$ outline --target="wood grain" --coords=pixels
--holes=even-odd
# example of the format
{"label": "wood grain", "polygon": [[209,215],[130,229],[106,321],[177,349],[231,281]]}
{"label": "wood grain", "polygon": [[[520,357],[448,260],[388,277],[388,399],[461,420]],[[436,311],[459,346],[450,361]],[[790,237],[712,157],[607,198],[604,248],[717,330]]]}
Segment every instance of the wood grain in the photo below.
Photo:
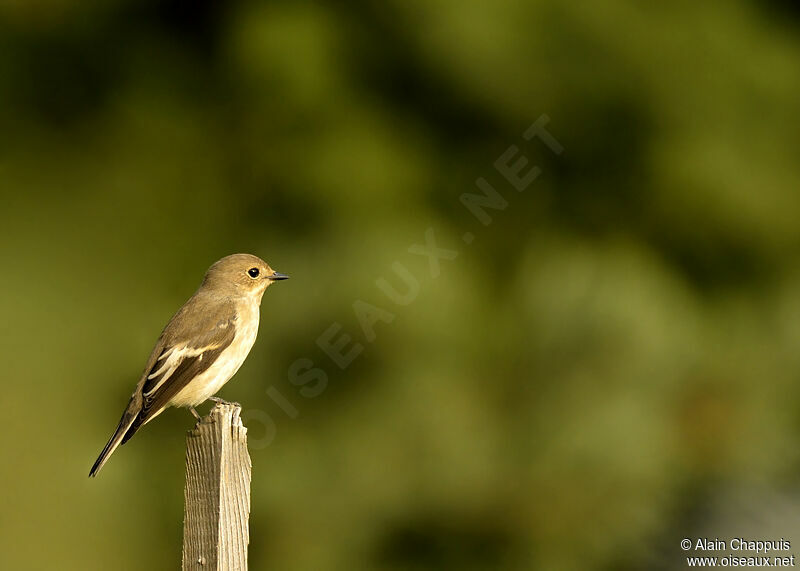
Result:
{"label": "wood grain", "polygon": [[246,428],[241,424],[239,406],[222,402],[214,406],[209,415],[201,419],[193,430],[187,434],[184,533],[182,563],[184,571],[243,571],[247,569],[247,552],[249,540],[249,529],[251,462],[247,449]]}

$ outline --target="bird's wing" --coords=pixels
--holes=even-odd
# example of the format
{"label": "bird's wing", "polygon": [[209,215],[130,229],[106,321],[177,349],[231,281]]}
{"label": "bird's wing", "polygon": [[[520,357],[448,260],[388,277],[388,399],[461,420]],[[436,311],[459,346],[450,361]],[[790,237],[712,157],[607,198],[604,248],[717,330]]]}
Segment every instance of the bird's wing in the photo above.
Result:
{"label": "bird's wing", "polygon": [[233,341],[235,336],[237,317],[233,303],[214,304],[213,308],[196,304],[179,312],[176,317],[182,313],[192,313],[187,318],[194,317],[192,328],[182,327],[182,331],[176,332],[172,327],[175,317],[165,329],[140,383],[141,389],[141,409],[122,440],[123,445],[145,423],[160,412],[169,404],[170,400],[199,375],[208,369]]}

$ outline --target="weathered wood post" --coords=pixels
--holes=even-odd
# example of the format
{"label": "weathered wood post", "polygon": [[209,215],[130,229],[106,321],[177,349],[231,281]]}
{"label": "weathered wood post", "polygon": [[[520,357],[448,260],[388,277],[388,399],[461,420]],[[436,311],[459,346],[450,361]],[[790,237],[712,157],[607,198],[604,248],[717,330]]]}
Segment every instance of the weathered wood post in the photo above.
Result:
{"label": "weathered wood post", "polygon": [[246,571],[249,530],[251,462],[247,449],[246,429],[240,419],[240,406],[228,403],[215,404],[207,416],[203,417],[187,437],[184,531],[182,561],[182,571]]}

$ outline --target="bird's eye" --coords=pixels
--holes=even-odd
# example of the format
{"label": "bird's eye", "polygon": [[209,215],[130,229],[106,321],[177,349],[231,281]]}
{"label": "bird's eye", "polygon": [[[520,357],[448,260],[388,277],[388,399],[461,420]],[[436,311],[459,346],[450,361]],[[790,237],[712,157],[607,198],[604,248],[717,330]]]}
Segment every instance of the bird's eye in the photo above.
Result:
{"label": "bird's eye", "polygon": [[251,278],[255,278],[254,279],[258,277],[260,273],[258,268],[254,267],[250,269],[247,272]]}

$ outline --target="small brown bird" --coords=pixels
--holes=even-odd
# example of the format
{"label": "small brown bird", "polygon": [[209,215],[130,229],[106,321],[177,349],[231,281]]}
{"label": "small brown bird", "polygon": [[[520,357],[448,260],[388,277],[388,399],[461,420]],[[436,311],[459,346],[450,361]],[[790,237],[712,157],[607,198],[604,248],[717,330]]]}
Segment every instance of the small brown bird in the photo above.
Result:
{"label": "small brown bird", "polygon": [[188,407],[196,418],[200,418],[194,407],[211,398],[238,371],[254,344],[258,330],[260,302],[267,287],[276,281],[290,277],[273,271],[267,263],[255,256],[247,254],[234,254],[221,259],[209,268],[200,287],[170,320],[162,332],[118,426],[91,469],[89,477],[95,476],[118,446],[128,441],[139,428],[154,418],[169,406]]}

